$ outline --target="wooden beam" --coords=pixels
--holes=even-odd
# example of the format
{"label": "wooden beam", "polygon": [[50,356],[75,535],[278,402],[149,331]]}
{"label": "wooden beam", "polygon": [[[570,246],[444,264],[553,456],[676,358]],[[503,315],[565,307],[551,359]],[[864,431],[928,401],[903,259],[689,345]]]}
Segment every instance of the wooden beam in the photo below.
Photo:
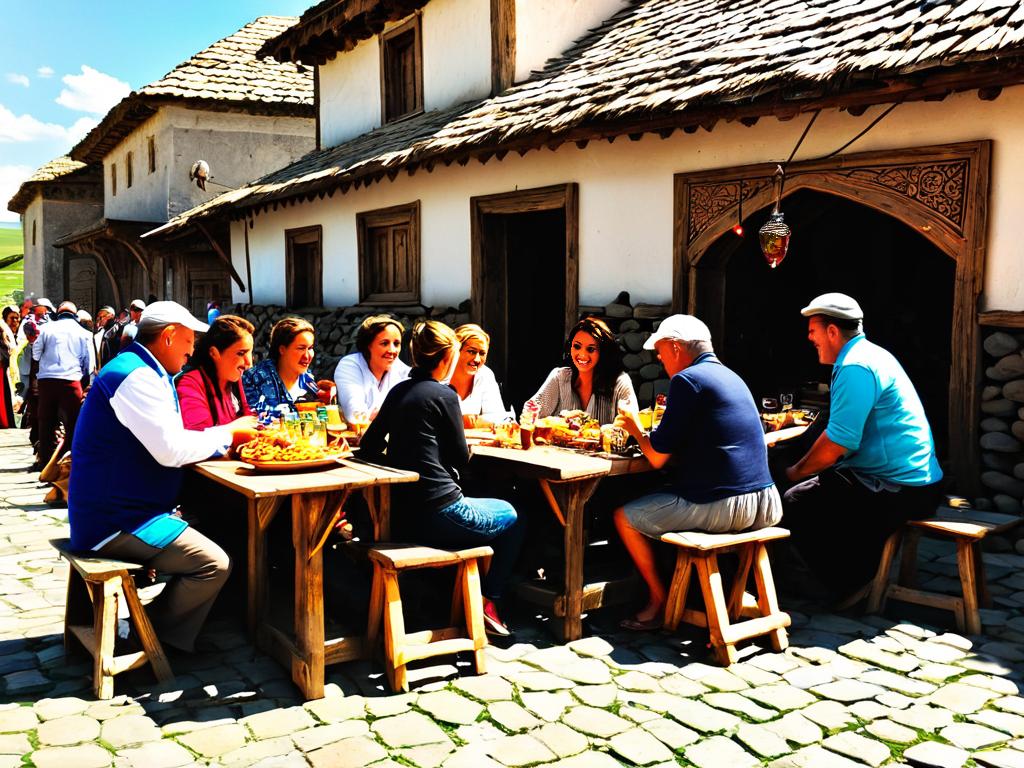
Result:
{"label": "wooden beam", "polygon": [[515,80],[516,40],[516,0],[491,0],[490,5],[491,29],[491,94],[496,95],[510,88]]}
{"label": "wooden beam", "polygon": [[216,254],[226,265],[232,278],[241,290],[245,290],[245,285],[235,269],[230,258],[221,247],[201,221],[197,221],[196,225],[199,230],[207,239]]}
{"label": "wooden beam", "polygon": [[978,318],[979,325],[987,327],[997,327],[1019,329],[1024,328],[1024,312],[1014,311],[988,311],[979,313]]}

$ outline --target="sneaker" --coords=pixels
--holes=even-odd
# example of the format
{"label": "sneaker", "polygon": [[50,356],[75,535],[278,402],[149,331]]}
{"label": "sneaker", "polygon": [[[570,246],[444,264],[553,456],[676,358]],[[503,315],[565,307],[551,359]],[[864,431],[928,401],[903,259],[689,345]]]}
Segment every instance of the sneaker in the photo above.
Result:
{"label": "sneaker", "polygon": [[502,621],[498,615],[496,607],[492,601],[486,600],[483,607],[483,617],[485,629],[487,634],[499,637],[509,637],[512,633]]}

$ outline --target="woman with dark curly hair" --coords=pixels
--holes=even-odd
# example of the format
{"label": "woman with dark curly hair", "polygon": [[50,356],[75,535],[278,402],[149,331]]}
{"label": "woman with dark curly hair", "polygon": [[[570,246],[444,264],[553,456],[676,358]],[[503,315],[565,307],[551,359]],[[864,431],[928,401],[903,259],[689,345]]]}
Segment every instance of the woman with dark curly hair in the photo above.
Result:
{"label": "woman with dark curly hair", "polygon": [[624,401],[622,406],[631,411],[639,409],[631,380],[624,370],[621,350],[606,322],[594,317],[584,317],[572,328],[565,343],[564,365],[553,369],[541,387],[531,399],[539,404],[538,416],[543,417],[556,414],[563,410],[582,410],[602,424],[612,423],[617,415],[619,401]]}

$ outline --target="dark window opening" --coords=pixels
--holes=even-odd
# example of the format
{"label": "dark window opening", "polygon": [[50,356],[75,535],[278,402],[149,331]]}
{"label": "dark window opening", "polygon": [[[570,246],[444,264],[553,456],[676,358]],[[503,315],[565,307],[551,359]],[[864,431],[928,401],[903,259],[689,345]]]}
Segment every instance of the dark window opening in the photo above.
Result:
{"label": "dark window opening", "polygon": [[287,303],[290,308],[318,307],[323,305],[322,276],[322,228],[317,226],[285,231],[287,253],[286,264]]}

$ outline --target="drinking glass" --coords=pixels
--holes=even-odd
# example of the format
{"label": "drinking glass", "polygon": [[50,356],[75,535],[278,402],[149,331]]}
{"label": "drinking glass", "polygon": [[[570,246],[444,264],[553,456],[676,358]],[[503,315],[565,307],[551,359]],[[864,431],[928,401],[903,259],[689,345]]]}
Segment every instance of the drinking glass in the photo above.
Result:
{"label": "drinking glass", "polygon": [[787,411],[792,409],[793,405],[794,397],[793,393],[781,393],[779,397],[779,401],[782,411]]}
{"label": "drinking glass", "polygon": [[763,412],[768,413],[777,413],[779,410],[779,402],[778,398],[772,397],[763,397],[761,403]]}
{"label": "drinking glass", "polygon": [[350,425],[357,436],[361,437],[366,430],[370,422],[370,416],[368,412],[364,411],[354,411],[350,420]]}

